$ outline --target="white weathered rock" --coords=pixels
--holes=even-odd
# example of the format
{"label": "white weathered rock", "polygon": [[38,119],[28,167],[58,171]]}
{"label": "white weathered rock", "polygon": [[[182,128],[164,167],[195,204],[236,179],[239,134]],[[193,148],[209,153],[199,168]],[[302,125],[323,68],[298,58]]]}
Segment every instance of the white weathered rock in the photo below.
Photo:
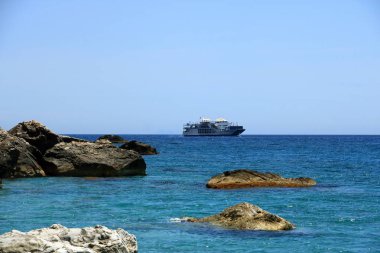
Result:
{"label": "white weathered rock", "polygon": [[16,230],[0,235],[0,253],[24,253],[31,252],[35,253],[39,252],[50,253],[56,252],[61,253],[133,253],[137,252],[137,241],[135,236],[122,229],[112,230],[102,226],[79,228],[67,228],[59,224],[55,224],[50,227],[34,230],[25,233]]}

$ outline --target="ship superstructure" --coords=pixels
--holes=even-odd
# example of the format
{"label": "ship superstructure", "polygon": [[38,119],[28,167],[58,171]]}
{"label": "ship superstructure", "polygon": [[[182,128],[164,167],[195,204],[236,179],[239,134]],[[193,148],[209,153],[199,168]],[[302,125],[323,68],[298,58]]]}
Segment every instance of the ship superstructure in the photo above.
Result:
{"label": "ship superstructure", "polygon": [[223,118],[219,118],[214,121],[210,119],[205,117],[201,117],[199,122],[195,123],[188,123],[183,126],[183,135],[186,136],[236,136],[240,134],[246,130],[237,124],[232,123]]}

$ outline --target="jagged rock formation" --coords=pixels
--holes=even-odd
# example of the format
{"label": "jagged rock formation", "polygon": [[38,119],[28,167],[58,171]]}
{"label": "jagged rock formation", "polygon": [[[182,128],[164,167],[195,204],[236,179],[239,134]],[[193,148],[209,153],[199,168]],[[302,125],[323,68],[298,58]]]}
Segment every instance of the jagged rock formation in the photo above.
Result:
{"label": "jagged rock formation", "polygon": [[7,132],[3,130],[0,130],[0,178],[13,178],[28,177],[45,176],[45,173],[39,163],[42,159],[42,155],[38,150],[23,139],[11,135]]}
{"label": "jagged rock formation", "polygon": [[145,175],[146,165],[142,157],[134,151],[122,149],[114,146],[110,142],[104,143],[100,142],[96,143],[91,142],[67,136],[58,135],[51,131],[39,122],[33,120],[20,123],[13,128],[8,132],[1,130],[0,135],[0,150],[2,155],[0,158],[0,177],[9,178],[46,176],[116,176]]}
{"label": "jagged rock formation", "polygon": [[126,143],[120,146],[120,148],[124,149],[131,150],[135,151],[142,155],[151,155],[158,154],[157,149],[147,144],[133,140],[133,141],[126,142]]}
{"label": "jagged rock formation", "polygon": [[32,120],[32,121],[21,122],[11,129],[8,132],[12,135],[16,136],[25,140],[33,146],[37,148],[42,154],[48,149],[52,147],[57,143],[62,142],[62,138],[58,135],[54,133],[40,123],[36,121]]}
{"label": "jagged rock formation", "polygon": [[54,253],[56,252],[65,253],[137,253],[137,241],[135,236],[122,229],[112,230],[102,226],[79,228],[67,228],[59,224],[55,224],[50,227],[34,230],[25,233],[16,230],[0,235],[0,253],[23,253],[27,252],[44,253]]}
{"label": "jagged rock formation", "polygon": [[307,187],[311,186],[316,185],[316,181],[310,178],[284,178],[277,174],[271,173],[265,173],[249,170],[242,169],[242,170],[227,171],[221,174],[214,176],[210,179],[206,185],[208,188],[223,189],[235,188],[258,187]]}
{"label": "jagged rock formation", "polygon": [[271,231],[284,230],[290,230],[295,228],[295,226],[286,220],[276,215],[270,213],[264,210],[257,206],[244,202],[231,207],[227,208],[218,214],[203,218],[196,218],[188,217],[182,218],[183,221],[192,222],[198,222],[202,223],[205,222],[210,223],[214,225],[219,226],[230,229],[251,230],[267,230]]}
{"label": "jagged rock formation", "polygon": [[128,150],[132,150],[137,152],[142,155],[151,155],[158,154],[157,149],[147,144],[133,140],[132,141],[128,141],[118,135],[112,135],[108,134],[100,137],[94,142],[98,143],[102,143],[104,144],[108,142],[108,141],[112,143],[123,143],[120,147],[120,148]]}

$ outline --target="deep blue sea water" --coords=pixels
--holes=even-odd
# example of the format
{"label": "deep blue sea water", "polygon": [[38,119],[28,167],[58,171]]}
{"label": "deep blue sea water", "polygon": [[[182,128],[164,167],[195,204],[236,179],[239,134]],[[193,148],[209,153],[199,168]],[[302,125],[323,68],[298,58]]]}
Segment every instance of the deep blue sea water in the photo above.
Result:
{"label": "deep blue sea water", "polygon": [[[14,229],[26,231],[59,223],[69,227],[93,226],[100,223],[114,229],[120,227],[138,236],[139,252],[380,252],[380,136],[251,136],[245,135],[238,137],[184,137],[177,135],[124,135],[127,140],[135,139],[154,145],[161,153],[156,156],[145,156],[148,175],[143,177],[85,179],[87,178],[44,178],[4,180],[4,185],[0,192],[0,234]],[[297,226],[296,230],[281,232],[239,231],[223,229],[204,224],[181,223],[171,222],[172,218],[187,216],[201,217],[217,213],[227,207],[244,201],[255,204],[292,222]],[[231,190],[206,189],[205,184],[210,177],[220,172],[240,168],[246,168],[277,173],[287,177],[313,177],[319,184],[311,188],[258,188]],[[94,140],[98,135],[75,135],[79,137]]]}

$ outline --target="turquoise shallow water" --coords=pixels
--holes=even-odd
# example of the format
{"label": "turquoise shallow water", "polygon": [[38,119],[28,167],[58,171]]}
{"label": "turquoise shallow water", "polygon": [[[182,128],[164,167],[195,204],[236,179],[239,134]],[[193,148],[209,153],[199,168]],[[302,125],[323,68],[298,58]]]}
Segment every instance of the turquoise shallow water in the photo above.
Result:
{"label": "turquoise shallow water", "polygon": [[[161,153],[157,156],[146,156],[148,176],[143,177],[87,179],[83,178],[45,178],[6,180],[0,192],[0,233],[15,229],[26,231],[59,223],[69,227],[90,226],[100,224],[113,228],[121,227],[138,236],[139,252],[380,252],[380,136],[258,136],[185,138],[181,136],[157,135],[124,135],[128,139],[136,139],[155,145]],[[186,216],[200,217],[213,214],[242,201],[250,202],[287,219],[297,226],[296,230],[283,232],[237,231],[218,228],[203,224],[191,224],[171,222],[171,218]],[[271,188],[231,190],[214,190],[205,188],[205,184],[211,176],[224,171],[239,168],[247,168],[278,173],[287,177],[307,176],[317,180],[318,186],[310,188],[287,189]],[[76,135],[93,141],[97,135]]]}

